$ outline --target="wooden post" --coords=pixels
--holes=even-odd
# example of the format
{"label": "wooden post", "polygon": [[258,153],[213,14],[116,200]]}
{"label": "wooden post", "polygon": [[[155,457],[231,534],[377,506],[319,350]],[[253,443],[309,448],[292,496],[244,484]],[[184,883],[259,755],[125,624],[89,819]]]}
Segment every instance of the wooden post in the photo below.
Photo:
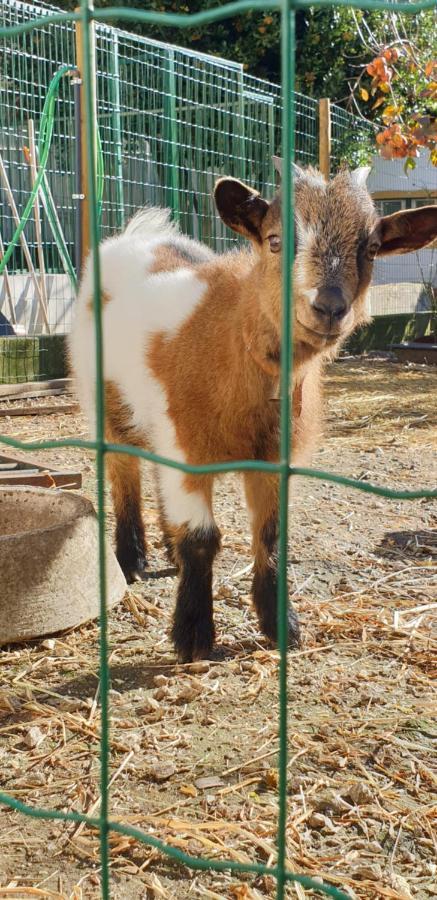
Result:
{"label": "wooden post", "polygon": [[327,97],[319,100],[319,169],[326,179],[329,179],[330,175],[331,145],[331,118],[330,101]]}
{"label": "wooden post", "polygon": [[[75,138],[80,141],[81,171],[81,178],[80,193],[78,198],[81,237],[80,244],[80,271],[82,271],[84,262],[87,257],[91,247],[90,228],[90,213],[88,187],[89,165],[90,157],[87,144],[86,117],[86,105],[84,92],[83,75],[85,70],[84,61],[83,23],[78,19],[75,23],[76,55],[76,63],[79,71],[80,99],[79,134]],[[91,32],[90,36],[91,54],[92,89],[94,100],[94,109],[97,110],[96,91],[96,64],[94,20],[90,26]],[[94,128],[92,140],[94,141],[94,159],[96,159],[96,128]],[[78,6],[75,11],[81,11]]]}

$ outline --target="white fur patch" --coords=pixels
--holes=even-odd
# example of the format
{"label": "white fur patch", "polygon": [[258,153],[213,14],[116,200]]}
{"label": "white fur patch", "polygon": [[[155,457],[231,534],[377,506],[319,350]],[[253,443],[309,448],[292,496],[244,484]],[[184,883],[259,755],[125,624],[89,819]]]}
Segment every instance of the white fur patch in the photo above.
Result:
{"label": "white fur patch", "polygon": [[311,226],[306,226],[301,217],[297,212],[296,215],[296,226],[298,249],[299,254],[303,250],[309,248],[314,241],[316,236],[315,231]]}
{"label": "white fur patch", "polygon": [[[104,378],[114,383],[133,412],[131,424],[147,435],[148,443],[155,452],[176,461],[185,462],[183,453],[177,442],[175,428],[167,412],[167,400],[164,390],[147,365],[146,358],[148,344],[156,333],[175,334],[184,321],[190,316],[204,295],[207,285],[192,269],[182,268],[172,272],[150,273],[156,248],[169,237],[165,216],[161,220],[161,232],[152,240],[144,240],[144,227],[141,235],[133,229],[129,237],[125,235],[103,242],[100,252],[102,290],[110,299],[102,309]],[[76,376],[79,396],[92,424],[95,420],[95,359],[93,318],[88,306],[92,291],[92,270],[88,264],[78,298],[76,318],[70,339],[70,349]],[[210,526],[214,521],[202,495],[185,491],[183,484],[184,475],[177,470],[161,467],[159,472],[164,509],[170,524],[177,526],[187,522],[192,528]],[[177,244],[178,238],[172,229],[171,242]]]}
{"label": "white fur patch", "polygon": [[305,297],[308,301],[312,307],[315,303],[317,298],[318,292],[319,291],[315,288],[310,288],[312,289],[307,289],[303,291],[301,291],[301,295]]}

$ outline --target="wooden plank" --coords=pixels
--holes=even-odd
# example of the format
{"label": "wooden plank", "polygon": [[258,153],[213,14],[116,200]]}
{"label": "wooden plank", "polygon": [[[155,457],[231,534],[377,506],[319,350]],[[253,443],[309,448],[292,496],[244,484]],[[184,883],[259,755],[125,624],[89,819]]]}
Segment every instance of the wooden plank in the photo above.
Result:
{"label": "wooden plank", "polygon": [[[77,471],[69,471],[52,469],[43,462],[27,456],[10,457],[0,454],[0,486],[24,484],[28,485],[48,487],[80,488],[82,484],[82,474]],[[7,470],[3,466],[8,466]]]}
{"label": "wooden plank", "polygon": [[23,470],[12,473],[0,473],[0,487],[7,486],[15,486],[22,485],[48,487],[58,487],[77,489],[82,486],[82,477],[80,472],[55,472],[36,470],[31,470],[29,473]]}
{"label": "wooden plank", "polygon": [[63,414],[71,414],[79,411],[80,407],[76,402],[71,404],[55,405],[51,406],[43,405],[31,407],[25,407],[21,406],[15,407],[7,407],[0,409],[0,417],[13,416],[27,416],[40,415]]}
{"label": "wooden plank", "polygon": [[433,204],[433,200],[437,199],[437,191],[433,190],[423,190],[401,191],[394,188],[390,191],[377,191],[371,192],[372,199],[377,200],[411,199],[429,199],[430,206]]}
{"label": "wooden plank", "polygon": [[18,397],[26,398],[35,397],[46,395],[48,396],[63,393],[72,388],[72,378],[59,378],[36,382],[25,382],[17,384],[0,384],[0,400],[5,399],[14,399]]}

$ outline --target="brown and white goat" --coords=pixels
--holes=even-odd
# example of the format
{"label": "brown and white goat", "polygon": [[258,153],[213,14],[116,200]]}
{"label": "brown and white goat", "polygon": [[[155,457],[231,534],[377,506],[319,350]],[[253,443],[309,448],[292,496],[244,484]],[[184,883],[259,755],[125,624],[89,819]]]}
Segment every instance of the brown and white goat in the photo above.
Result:
{"label": "brown and white goat", "polygon": [[[146,209],[136,216],[121,235],[104,241],[100,248],[102,290],[107,441],[135,445],[192,465],[246,459],[278,460],[279,405],[272,401],[278,386],[281,332],[281,197],[268,201],[238,180],[223,177],[216,184],[214,198],[221,219],[234,231],[248,238],[253,247],[218,255],[179,234],[164,210]],[[437,236],[437,207],[422,208],[379,218],[359,172],[341,172],[329,183],[314,169],[295,171],[294,353],[292,393],[294,462],[306,460],[320,432],[321,374],[325,361],[333,358],[346,337],[366,319],[365,300],[375,256],[420,249]],[[180,573],[172,633],[179,660],[188,661],[209,655],[214,642],[212,568],[221,541],[212,510],[213,475],[192,476],[162,465],[157,472],[159,504],[165,542]],[[243,476],[253,532],[254,571],[252,595],[262,632],[274,642],[277,630],[276,597],[277,576],[276,559],[278,488],[276,476],[250,471]],[[129,580],[143,573],[147,561],[141,510],[139,458],[109,454],[107,458],[116,518],[116,551],[120,563]],[[95,367],[91,262],[87,266],[79,293],[77,315],[69,344],[81,400],[93,422]],[[299,621],[290,607],[289,618],[290,645],[299,645]]]}

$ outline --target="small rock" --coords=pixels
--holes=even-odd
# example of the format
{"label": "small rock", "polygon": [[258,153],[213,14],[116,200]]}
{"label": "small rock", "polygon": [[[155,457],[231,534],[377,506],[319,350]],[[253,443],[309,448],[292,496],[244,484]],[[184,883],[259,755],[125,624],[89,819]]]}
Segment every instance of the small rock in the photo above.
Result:
{"label": "small rock", "polygon": [[38,726],[32,726],[27,733],[24,738],[24,742],[28,748],[33,749],[37,747],[44,739],[45,735],[41,731]]}
{"label": "small rock", "polygon": [[168,688],[166,687],[158,687],[154,692],[154,698],[158,701],[160,701],[168,697],[169,693]]}
{"label": "small rock", "polygon": [[374,794],[366,782],[357,782],[348,789],[347,795],[355,805],[359,806],[368,803],[372,803],[374,799]]}
{"label": "small rock", "polygon": [[390,882],[391,886],[398,892],[399,896],[408,900],[412,897],[410,887],[405,877],[392,871],[390,878]]}
{"label": "small rock", "polygon": [[51,638],[43,641],[42,640],[41,646],[45,649],[52,651],[55,649],[56,643],[55,639]]}
{"label": "small rock", "polygon": [[310,827],[318,830],[324,830],[328,831],[332,833],[336,832],[335,826],[331,819],[327,816],[323,814],[317,812],[313,812],[309,818],[308,823]]}
{"label": "small rock", "polygon": [[315,808],[317,812],[329,812],[336,815],[341,815],[345,813],[345,811],[350,810],[350,805],[338,794],[329,792],[323,793],[318,798],[317,796]]}
{"label": "small rock", "polygon": [[163,674],[154,676],[153,681],[156,687],[161,687],[168,684],[168,679]]}
{"label": "small rock", "polygon": [[150,771],[150,775],[152,779],[158,782],[162,782],[166,781],[174,775],[176,771],[176,768],[173,763],[157,763]]}
{"label": "small rock", "polygon": [[160,709],[160,705],[157,699],[154,697],[146,695],[141,706],[137,708],[137,713],[155,712]]}
{"label": "small rock", "polygon": [[196,787],[203,790],[216,787],[220,787],[224,785],[224,782],[217,776],[212,775],[210,776],[204,776],[196,779],[194,783]]}
{"label": "small rock", "polygon": [[193,680],[193,681],[182,686],[180,690],[177,694],[175,698],[175,702],[180,703],[184,703],[193,701],[195,699],[203,692],[204,688],[202,684]]}
{"label": "small rock", "polygon": [[364,863],[357,866],[353,869],[353,873],[354,877],[365,880],[373,880],[377,881],[381,880],[382,876],[382,872],[380,864],[364,864]]}
{"label": "small rock", "polygon": [[210,665],[209,661],[204,660],[200,660],[191,664],[190,668],[190,672],[197,673],[195,674],[203,673],[209,671]]}
{"label": "small rock", "polygon": [[42,786],[46,785],[47,781],[46,777],[43,772],[33,772],[30,777],[30,784],[38,786]]}
{"label": "small rock", "polygon": [[123,743],[126,749],[135,753],[140,753],[141,749],[141,745],[139,737],[136,733],[132,734],[124,733],[123,736]]}

